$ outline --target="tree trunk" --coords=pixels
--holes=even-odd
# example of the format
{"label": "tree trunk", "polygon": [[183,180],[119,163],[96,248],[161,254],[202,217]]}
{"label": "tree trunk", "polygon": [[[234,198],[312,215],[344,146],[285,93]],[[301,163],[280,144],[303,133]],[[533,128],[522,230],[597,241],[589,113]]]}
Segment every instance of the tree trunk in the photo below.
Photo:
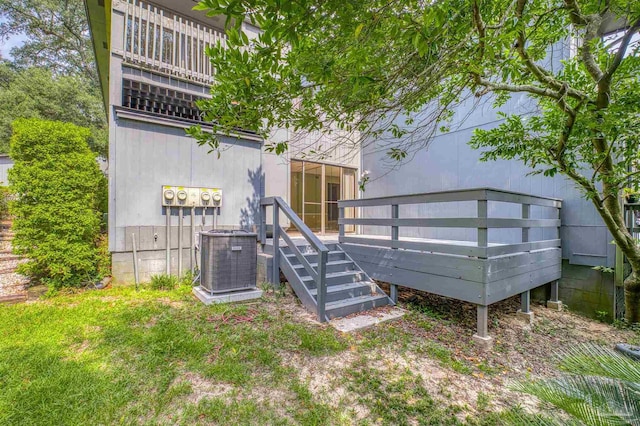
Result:
{"label": "tree trunk", "polygon": [[625,318],[628,324],[640,323],[640,274],[634,270],[624,281],[625,307]]}

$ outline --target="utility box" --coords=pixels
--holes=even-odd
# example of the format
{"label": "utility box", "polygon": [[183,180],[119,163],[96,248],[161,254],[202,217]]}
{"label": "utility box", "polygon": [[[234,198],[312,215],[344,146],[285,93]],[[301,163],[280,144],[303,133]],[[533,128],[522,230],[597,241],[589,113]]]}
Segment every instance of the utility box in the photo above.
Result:
{"label": "utility box", "polygon": [[201,259],[200,286],[202,290],[212,295],[249,290],[255,290],[256,286],[257,251],[257,234],[240,231],[210,231],[201,233]]}

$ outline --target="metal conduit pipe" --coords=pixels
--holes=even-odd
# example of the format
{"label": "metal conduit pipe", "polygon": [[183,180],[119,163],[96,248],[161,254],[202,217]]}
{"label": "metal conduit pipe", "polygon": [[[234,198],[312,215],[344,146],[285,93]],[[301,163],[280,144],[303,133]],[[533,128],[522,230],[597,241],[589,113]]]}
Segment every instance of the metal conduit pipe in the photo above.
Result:
{"label": "metal conduit pipe", "polygon": [[191,207],[190,228],[191,229],[190,236],[190,271],[193,272],[194,270],[195,247],[195,207]]}
{"label": "metal conduit pipe", "polygon": [[179,207],[179,213],[178,236],[178,276],[182,278],[182,267],[183,239],[183,207]]}
{"label": "metal conduit pipe", "polygon": [[171,265],[170,267],[171,261],[171,207],[165,207],[166,221],[166,274],[170,276],[171,270]]}

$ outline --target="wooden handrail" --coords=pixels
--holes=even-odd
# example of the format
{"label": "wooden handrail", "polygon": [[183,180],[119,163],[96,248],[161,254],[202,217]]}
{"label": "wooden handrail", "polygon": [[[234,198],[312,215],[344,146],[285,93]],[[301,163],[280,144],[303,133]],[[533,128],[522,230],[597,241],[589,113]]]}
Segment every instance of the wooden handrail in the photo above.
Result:
{"label": "wooden handrail", "polygon": [[338,200],[338,207],[368,207],[373,206],[396,205],[418,204],[483,200],[535,205],[546,207],[560,208],[562,200],[554,198],[540,196],[491,188],[474,188],[467,189],[411,194],[366,198],[346,200]]}
{"label": "wooden handrail", "polygon": [[[559,216],[555,219],[534,219],[530,217],[531,205],[555,209],[558,213],[562,205],[562,201],[558,199],[489,188],[467,189],[417,194],[413,194],[338,201],[339,213],[339,243],[360,244],[398,249],[403,249],[487,258],[519,252],[559,247],[561,242],[559,237],[542,241],[529,241],[529,228],[561,227]],[[477,243],[464,245],[432,241],[420,241],[400,240],[399,227],[438,228],[477,228]],[[427,218],[400,218],[398,206],[448,202],[475,202],[477,206],[477,215],[473,217]],[[512,244],[490,245],[488,241],[488,230],[494,228],[522,228],[522,243]],[[370,238],[363,236],[346,236],[344,231],[345,225],[376,226],[390,227],[391,231],[390,239]],[[488,217],[488,202],[504,202],[522,205],[521,218],[505,218]],[[391,217],[345,218],[345,208],[391,207]]]}
{"label": "wooden handrail", "polygon": [[[279,278],[280,252],[279,241],[281,237],[283,238],[292,252],[304,267],[316,284],[317,292],[317,311],[318,321],[322,322],[326,321],[326,267],[329,250],[322,242],[284,200],[280,197],[269,197],[261,199],[261,207],[262,213],[260,235],[260,240],[262,244],[266,244],[266,206],[273,206],[273,261],[274,265],[273,272],[273,280],[274,284],[279,283]],[[279,214],[281,210],[285,215],[310,245],[314,248],[318,255],[317,270],[315,270],[296,246],[291,238],[283,228],[279,225]]]}

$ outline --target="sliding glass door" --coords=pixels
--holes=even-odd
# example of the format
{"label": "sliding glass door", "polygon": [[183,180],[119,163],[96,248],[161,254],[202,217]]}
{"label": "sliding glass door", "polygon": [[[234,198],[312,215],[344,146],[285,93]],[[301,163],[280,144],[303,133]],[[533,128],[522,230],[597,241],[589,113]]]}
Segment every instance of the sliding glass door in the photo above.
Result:
{"label": "sliding glass door", "polygon": [[[291,164],[291,205],[293,209],[304,221],[309,228],[315,232],[327,233],[338,232],[338,221],[339,215],[338,200],[356,198],[356,170],[338,166],[293,160]],[[353,227],[347,226],[344,231],[352,233]],[[345,217],[353,217],[353,212],[345,212]]]}

